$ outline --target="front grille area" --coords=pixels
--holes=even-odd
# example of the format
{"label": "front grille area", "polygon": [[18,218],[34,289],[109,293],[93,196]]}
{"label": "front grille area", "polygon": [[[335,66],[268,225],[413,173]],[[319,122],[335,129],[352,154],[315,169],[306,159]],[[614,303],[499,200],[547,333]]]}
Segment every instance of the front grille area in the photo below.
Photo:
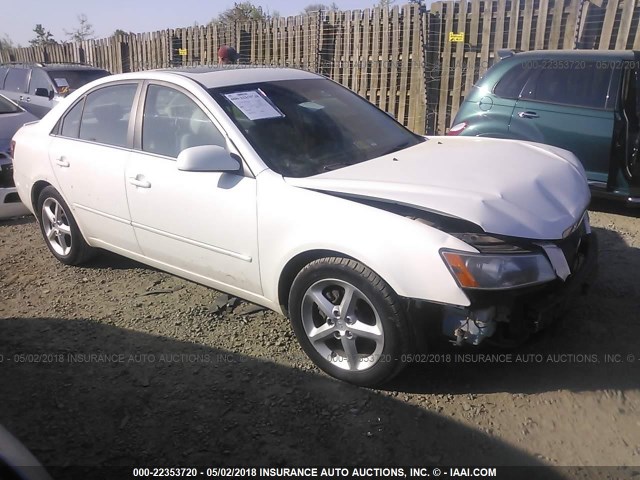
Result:
{"label": "front grille area", "polygon": [[7,164],[0,165],[0,188],[8,188],[15,187],[13,176],[13,167],[11,163]]}

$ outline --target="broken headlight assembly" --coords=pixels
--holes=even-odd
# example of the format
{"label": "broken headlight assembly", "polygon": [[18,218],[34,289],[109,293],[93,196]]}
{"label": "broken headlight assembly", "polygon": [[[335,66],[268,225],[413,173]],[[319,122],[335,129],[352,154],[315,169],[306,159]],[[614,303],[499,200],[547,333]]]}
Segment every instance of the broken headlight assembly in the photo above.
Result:
{"label": "broken headlight assembly", "polygon": [[523,253],[503,254],[473,253],[449,250],[441,250],[441,255],[445,263],[461,288],[469,289],[481,289],[494,290],[516,288],[540,284],[554,280],[556,275],[550,263],[542,253]]}

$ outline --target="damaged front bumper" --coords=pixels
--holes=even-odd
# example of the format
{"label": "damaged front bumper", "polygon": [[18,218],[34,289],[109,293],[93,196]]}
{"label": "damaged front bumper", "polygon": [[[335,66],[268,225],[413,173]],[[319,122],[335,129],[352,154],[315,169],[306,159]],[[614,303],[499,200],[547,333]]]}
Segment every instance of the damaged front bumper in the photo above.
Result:
{"label": "damaged front bumper", "polygon": [[563,281],[560,276],[555,280],[538,286],[496,291],[467,291],[472,304],[467,308],[451,306],[442,307],[442,330],[445,335],[452,338],[456,344],[469,343],[476,345],[485,342],[505,346],[514,346],[523,342],[532,334],[541,330],[557,319],[565,310],[573,298],[586,289],[597,268],[598,245],[595,233],[577,232],[574,237],[558,243],[570,271]]}

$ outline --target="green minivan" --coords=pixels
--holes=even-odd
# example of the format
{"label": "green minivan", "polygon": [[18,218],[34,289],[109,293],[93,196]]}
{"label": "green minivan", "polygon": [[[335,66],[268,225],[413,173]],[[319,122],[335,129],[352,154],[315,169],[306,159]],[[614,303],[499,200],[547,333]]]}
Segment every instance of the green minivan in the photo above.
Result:
{"label": "green minivan", "polygon": [[621,199],[633,205],[640,205],[640,52],[618,51],[574,50],[570,51],[533,51],[518,53],[511,51],[498,52],[501,60],[491,67],[469,92],[454,119],[447,135],[482,136],[525,140],[557,146],[573,152],[581,161],[586,171],[593,195]]}

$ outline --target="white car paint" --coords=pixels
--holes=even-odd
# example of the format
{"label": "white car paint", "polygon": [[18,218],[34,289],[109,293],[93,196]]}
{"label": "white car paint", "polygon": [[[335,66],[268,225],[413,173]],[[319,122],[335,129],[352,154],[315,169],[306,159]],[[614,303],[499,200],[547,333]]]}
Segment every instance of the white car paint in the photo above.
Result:
{"label": "white car paint", "polygon": [[346,193],[363,197],[381,199],[443,213],[475,223],[489,233],[543,240],[561,239],[565,230],[573,225],[586,209],[591,198],[584,169],[572,153],[544,145],[512,140],[503,140],[468,137],[432,137],[429,141],[386,156],[311,177],[286,180],[292,185],[318,190]]}
{"label": "white car paint", "polygon": [[[283,268],[296,256],[314,250],[326,250],[355,258],[376,272],[401,296],[466,307],[470,302],[439,256],[441,247],[476,253],[474,248],[453,236],[423,223],[326,193],[343,192],[407,204],[473,221],[496,233],[540,239],[561,238],[563,230],[579,221],[590,197],[582,169],[570,153],[537,145],[484,139],[456,139],[432,137],[427,143],[367,162],[305,179],[286,179],[270,170],[212,97],[202,88],[269,80],[318,78],[315,74],[289,69],[237,69],[208,73],[179,74],[160,71],[117,75],[100,79],[71,94],[38,123],[24,127],[16,135],[15,181],[21,198],[33,212],[32,190],[38,181],[52,184],[70,205],[87,242],[181,276],[282,312],[279,284]],[[229,173],[179,172],[172,161],[160,160],[151,154],[61,139],[50,134],[58,119],[79,96],[98,86],[125,79],[165,81],[191,91],[225,135],[229,150],[243,159],[249,173],[244,178]]]}

